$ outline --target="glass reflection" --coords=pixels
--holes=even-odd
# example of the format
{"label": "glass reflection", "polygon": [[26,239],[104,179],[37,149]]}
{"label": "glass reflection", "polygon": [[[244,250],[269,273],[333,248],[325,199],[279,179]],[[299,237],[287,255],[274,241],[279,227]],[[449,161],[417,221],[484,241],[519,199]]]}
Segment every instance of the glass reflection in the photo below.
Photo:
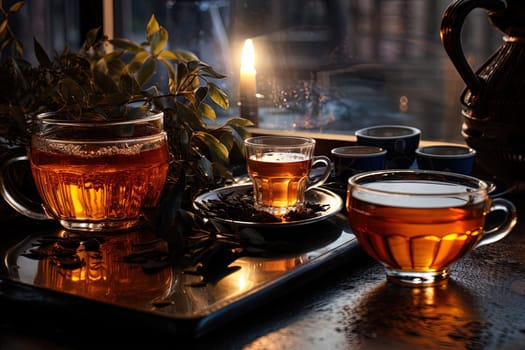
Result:
{"label": "glass reflection", "polygon": [[[151,308],[150,301],[168,294],[172,284],[173,275],[171,269],[165,269],[153,274],[147,274],[143,272],[141,266],[137,264],[124,263],[121,258],[132,253],[138,244],[146,239],[152,239],[140,231],[134,231],[121,235],[112,235],[104,236],[104,240],[100,247],[100,251],[91,251],[87,249],[85,243],[81,243],[75,251],[82,264],[79,268],[65,268],[60,266],[56,259],[50,258],[39,260],[33,282],[34,285],[107,302],[117,302],[127,305],[142,305]],[[69,232],[61,229],[56,236],[67,239]],[[24,262],[20,261],[19,265],[21,269],[26,268]],[[53,246],[48,249],[55,249]],[[27,258],[19,257],[23,260]]]}
{"label": "glass reflection", "polygon": [[173,265],[156,271],[145,271],[140,263],[125,262],[124,258],[151,243],[157,241],[153,233],[140,230],[105,236],[97,249],[87,249],[87,241],[82,243],[75,249],[81,265],[60,266],[65,260],[56,259],[53,255],[38,259],[25,255],[45,240],[66,239],[70,233],[65,230],[35,234],[10,249],[4,259],[10,278],[28,285],[40,287],[97,301],[149,311],[175,318],[184,317],[207,317],[218,311],[222,315],[227,314],[223,310],[259,293],[282,285],[286,280],[303,274],[345,253],[357,245],[355,236],[348,231],[345,216],[336,216],[321,222],[280,231],[273,229],[265,234],[265,239],[273,248],[259,253],[240,257],[227,266],[219,267],[219,273],[206,280],[190,268]]}
{"label": "glass reflection", "polygon": [[[487,325],[480,323],[480,308],[476,300],[469,290],[451,279],[446,285],[436,287],[416,288],[406,288],[386,283],[371,291],[359,304],[357,314],[365,315],[361,319],[347,318],[348,329],[353,337],[357,336],[364,345],[379,346],[386,344],[410,344],[419,349],[459,349],[482,348],[481,335]],[[385,330],[383,334],[374,334],[377,329]]]}

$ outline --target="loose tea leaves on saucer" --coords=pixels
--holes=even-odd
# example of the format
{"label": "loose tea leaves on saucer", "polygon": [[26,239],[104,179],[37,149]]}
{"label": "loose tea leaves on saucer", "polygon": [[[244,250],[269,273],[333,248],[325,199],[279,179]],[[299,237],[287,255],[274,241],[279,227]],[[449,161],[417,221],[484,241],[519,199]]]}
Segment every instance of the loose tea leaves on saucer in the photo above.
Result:
{"label": "loose tea leaves on saucer", "polygon": [[306,202],[305,208],[301,210],[294,210],[289,212],[281,218],[264,211],[257,210],[254,206],[253,195],[253,188],[244,192],[240,191],[233,191],[220,194],[217,199],[211,199],[201,202],[195,204],[211,218],[219,218],[227,220],[239,220],[241,217],[243,221],[261,223],[269,223],[290,222],[309,219],[318,216],[319,213],[329,209],[329,204],[319,204],[310,202]]}

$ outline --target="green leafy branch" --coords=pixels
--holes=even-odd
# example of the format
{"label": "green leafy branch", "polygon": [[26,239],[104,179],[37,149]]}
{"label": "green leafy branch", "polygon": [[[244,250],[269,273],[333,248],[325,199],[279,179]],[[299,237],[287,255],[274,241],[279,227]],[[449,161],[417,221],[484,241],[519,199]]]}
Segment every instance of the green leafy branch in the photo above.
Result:
{"label": "green leafy branch", "polygon": [[[168,49],[168,32],[152,15],[147,24],[145,41],[140,44],[124,38],[111,38],[101,35],[99,27],[89,31],[81,48],[76,53],[67,48],[51,58],[38,42],[34,39],[34,52],[39,64],[35,68],[21,58],[21,48],[0,66],[0,98],[0,144],[26,145],[29,139],[31,121],[35,114],[46,111],[67,111],[77,118],[81,118],[88,112],[104,118],[115,118],[132,117],[152,108],[163,111],[173,161],[170,166],[169,181],[175,183],[183,181],[186,187],[192,189],[189,194],[218,186],[232,177],[232,158],[243,154],[242,141],[246,135],[245,127],[252,125],[250,121],[237,117],[229,119],[224,125],[212,128],[205,121],[216,121],[215,108],[229,109],[228,95],[217,85],[215,81],[226,78],[191,52]],[[5,13],[16,13],[24,3],[19,2],[6,11],[0,8],[5,18],[0,27],[0,49],[6,48],[7,42],[17,42],[9,27]]]}

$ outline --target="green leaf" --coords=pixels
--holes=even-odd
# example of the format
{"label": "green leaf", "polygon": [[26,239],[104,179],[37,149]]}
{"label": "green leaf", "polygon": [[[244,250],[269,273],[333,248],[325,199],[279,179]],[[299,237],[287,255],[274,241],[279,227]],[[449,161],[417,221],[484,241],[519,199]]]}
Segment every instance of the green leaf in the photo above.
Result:
{"label": "green leaf", "polygon": [[155,57],[156,56],[164,49],[167,43],[168,39],[168,33],[166,29],[162,27],[161,27],[158,32],[154,33],[151,37],[151,42],[150,40],[152,53]]}
{"label": "green leaf", "polygon": [[0,22],[0,33],[4,33],[5,32],[8,25],[8,20],[7,18],[3,20],[1,24]]}
{"label": "green leaf", "polygon": [[0,31],[0,42],[3,47],[5,47],[9,44],[10,38],[6,38],[8,33],[7,32],[5,29],[4,31]]}
{"label": "green leaf", "polygon": [[185,88],[184,87],[185,82],[184,80],[188,75],[188,70],[187,65],[183,63],[179,63],[177,66],[177,71],[176,75],[177,79],[175,82],[175,91],[179,92],[178,91]]}
{"label": "green leaf", "polygon": [[[168,71],[169,79],[176,79],[176,71],[174,65],[169,60],[164,58],[164,57],[159,56],[158,59],[167,69]],[[163,52],[165,52],[164,50]]]}
{"label": "green leaf", "polygon": [[212,181],[214,172],[213,171],[213,165],[208,158],[204,157],[201,157],[198,161],[198,167],[200,171],[200,174],[205,177],[210,181]]}
{"label": "green leaf", "polygon": [[138,52],[137,52],[131,61],[128,65],[128,69],[130,73],[134,73],[138,71],[142,66],[144,63],[146,59],[150,57],[150,55],[147,51],[143,50],[142,50]]}
{"label": "green leaf", "polygon": [[22,70],[16,60],[11,60],[10,62],[12,63],[13,67],[13,88],[17,90],[18,91],[22,91],[24,92],[28,90],[30,85],[27,81],[22,71]]}
{"label": "green leaf", "polygon": [[159,53],[158,57],[159,59],[174,60],[178,60],[178,58],[176,54],[172,51],[167,49]]}
{"label": "green leaf", "polygon": [[201,71],[201,75],[205,77],[208,77],[216,79],[222,79],[226,78],[226,75],[221,74],[217,72],[211,67],[207,65],[202,65],[200,71]]}
{"label": "green leaf", "polygon": [[17,13],[24,5],[24,3],[23,1],[19,1],[10,6],[9,11],[9,12],[13,13]]}
{"label": "green leaf", "polygon": [[100,28],[100,26],[89,31],[86,36],[83,47],[86,49],[92,47],[96,41]]}
{"label": "green leaf", "polygon": [[23,56],[24,48],[22,42],[20,40],[16,39],[15,41],[15,45],[16,53],[21,57]]}
{"label": "green leaf", "polygon": [[85,93],[81,86],[77,84],[74,80],[67,78],[58,82],[58,91],[62,99],[69,104],[76,105],[81,105],[85,100]]}
{"label": "green leaf", "polygon": [[94,79],[96,86],[103,91],[107,93],[115,93],[119,92],[118,86],[117,85],[103,70],[99,70],[97,69],[93,71]]}
{"label": "green leaf", "polygon": [[[230,136],[235,144],[239,149],[244,150],[244,143],[245,135],[243,135],[245,131],[243,128],[239,129],[243,131],[242,133],[236,128],[235,127],[231,127],[228,133],[224,133]],[[221,142],[222,140],[224,144],[226,141],[221,137]]]}
{"label": "green leaf", "polygon": [[94,73],[96,72],[104,74],[107,74],[108,70],[107,64],[105,59],[104,58],[100,58],[96,63],[94,67]]}
{"label": "green leaf", "polygon": [[178,59],[181,59],[187,61],[200,61],[198,57],[193,53],[189,51],[183,50],[173,50],[174,54],[176,55]]}
{"label": "green leaf", "polygon": [[194,93],[195,95],[195,104],[198,105],[206,98],[208,92],[208,88],[203,86],[201,86],[197,88]]}
{"label": "green leaf", "polygon": [[121,50],[117,50],[111,52],[103,56],[102,59],[107,67],[109,76],[110,75],[114,75],[119,76],[120,74],[125,68],[126,67],[124,63],[120,58],[124,53],[125,52]]}
{"label": "green leaf", "polygon": [[195,132],[192,137],[201,141],[207,146],[207,150],[210,154],[212,161],[217,161],[223,163],[228,163],[228,157],[229,153],[227,148],[215,137],[209,133],[205,132]]}
{"label": "green leaf", "polygon": [[148,58],[139,69],[136,74],[136,78],[140,86],[144,85],[150,78],[154,75],[156,67],[156,62],[153,58]]}
{"label": "green leaf", "polygon": [[119,82],[120,89],[121,91],[130,95],[131,96],[140,94],[141,91],[138,82],[133,77],[128,74],[122,74],[120,78],[120,84]]}
{"label": "green leaf", "polygon": [[175,105],[178,118],[183,122],[195,129],[206,130],[206,125],[198,115],[196,115],[196,112],[184,104],[179,101],[176,101]]}
{"label": "green leaf", "polygon": [[108,75],[116,77],[118,77],[126,70],[126,66],[123,61],[119,59],[114,57],[108,60],[106,55],[105,61],[106,59],[106,64],[108,71]]}
{"label": "green leaf", "polygon": [[204,114],[209,119],[213,121],[217,120],[216,119],[216,113],[214,109],[209,105],[205,103],[200,103],[198,108],[201,112],[203,116]]}
{"label": "green leaf", "polygon": [[200,61],[192,60],[194,61],[189,61],[186,63],[190,74],[198,74],[200,67],[201,66]]}
{"label": "green leaf", "polygon": [[151,44],[152,36],[160,30],[160,26],[154,15],[152,15],[149,20],[147,25],[146,32],[147,39]]}
{"label": "green leaf", "polygon": [[251,121],[245,118],[237,117],[235,117],[228,120],[227,119],[226,125],[229,125],[233,127],[249,127],[254,125],[255,124]]}
{"label": "green leaf", "polygon": [[129,52],[137,52],[144,49],[143,48],[142,46],[130,40],[126,39],[114,38],[115,39],[110,39],[109,41],[115,48],[122,49]]}
{"label": "green leaf", "polygon": [[220,107],[225,110],[229,109],[229,99],[226,93],[215,84],[209,81],[207,85],[209,89],[208,94],[212,101],[218,105]]}
{"label": "green leaf", "polygon": [[234,137],[231,133],[227,132],[223,132],[222,134],[221,132],[220,139],[221,143],[224,144],[227,149],[230,150],[232,149],[234,144],[235,144]]}
{"label": "green leaf", "polygon": [[35,37],[33,41],[34,45],[35,55],[38,61],[41,66],[49,66],[51,65],[51,61],[49,57],[43,48],[36,39]]}
{"label": "green leaf", "polygon": [[3,51],[6,47],[10,45],[11,41],[12,40],[7,39],[5,40],[1,40],[0,43],[0,51]]}

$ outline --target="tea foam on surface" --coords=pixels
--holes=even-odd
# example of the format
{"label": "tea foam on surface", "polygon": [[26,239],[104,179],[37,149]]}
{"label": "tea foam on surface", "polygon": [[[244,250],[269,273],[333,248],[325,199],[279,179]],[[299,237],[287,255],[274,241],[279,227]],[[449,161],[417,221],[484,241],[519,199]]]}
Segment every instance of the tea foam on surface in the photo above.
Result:
{"label": "tea foam on surface", "polygon": [[[358,199],[379,205],[399,207],[430,208],[460,207],[473,202],[474,194],[466,196],[458,194],[465,191],[472,191],[471,187],[456,184],[440,182],[424,181],[404,181],[381,181],[363,184],[360,186],[366,189],[353,189],[353,196]],[[483,200],[482,196],[479,196],[479,201]],[[372,190],[367,192],[366,188]]]}

